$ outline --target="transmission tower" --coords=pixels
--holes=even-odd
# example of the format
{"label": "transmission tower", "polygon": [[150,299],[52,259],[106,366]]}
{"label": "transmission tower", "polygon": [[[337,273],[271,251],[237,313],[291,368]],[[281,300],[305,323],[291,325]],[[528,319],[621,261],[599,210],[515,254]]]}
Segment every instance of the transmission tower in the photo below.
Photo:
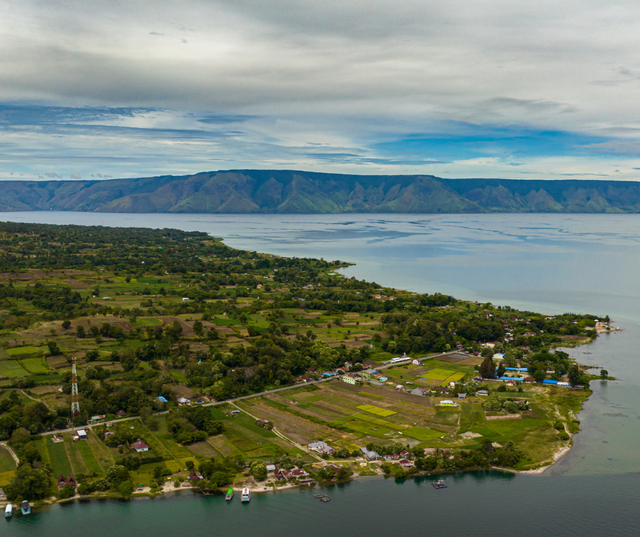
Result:
{"label": "transmission tower", "polygon": [[72,361],[72,378],[71,401],[71,418],[73,422],[78,416],[80,412],[79,399],[77,380],[76,358],[77,357],[73,356]]}

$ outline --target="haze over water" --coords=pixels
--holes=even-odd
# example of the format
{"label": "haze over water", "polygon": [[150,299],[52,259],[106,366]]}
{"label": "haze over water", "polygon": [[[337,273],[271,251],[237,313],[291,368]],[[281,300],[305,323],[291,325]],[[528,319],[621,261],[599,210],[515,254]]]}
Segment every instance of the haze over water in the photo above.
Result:
{"label": "haze over water", "polygon": [[438,531],[442,535],[559,535],[628,535],[637,532],[640,469],[640,364],[637,358],[640,340],[640,282],[636,274],[640,261],[640,215],[543,215],[537,214],[457,215],[139,215],[38,212],[0,214],[0,220],[47,223],[143,227],[166,227],[204,231],[223,238],[229,246],[282,255],[320,257],[357,263],[344,274],[390,286],[424,292],[441,292],[461,298],[553,314],[574,311],[610,316],[625,331],[599,337],[594,344],[572,352],[579,362],[605,368],[620,381],[592,382],[594,393],[579,416],[582,431],[575,437],[573,451],[541,476],[511,476],[495,473],[470,474],[448,477],[449,489],[436,491],[424,480],[393,481],[380,479],[362,479],[330,491],[333,501],[326,505],[313,500],[309,492],[278,493],[255,497],[249,505],[192,495],[128,503],[95,502],[54,508],[25,519],[16,517],[5,528],[8,535],[84,535],[88,526],[96,537],[113,535],[116,527],[124,534],[144,536],[165,533],[275,535],[382,535]]}

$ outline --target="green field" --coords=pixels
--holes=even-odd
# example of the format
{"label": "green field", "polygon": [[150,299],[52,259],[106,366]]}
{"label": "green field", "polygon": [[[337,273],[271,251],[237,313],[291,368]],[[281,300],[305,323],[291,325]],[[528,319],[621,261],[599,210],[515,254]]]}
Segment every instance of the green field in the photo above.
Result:
{"label": "green field", "polygon": [[433,369],[426,372],[422,377],[432,380],[444,380],[451,376],[453,372],[452,370],[440,369]]}
{"label": "green field", "polygon": [[37,355],[41,354],[45,348],[32,346],[28,345],[30,346],[16,347],[6,349],[6,352],[11,356]]}
{"label": "green field", "polygon": [[29,372],[23,368],[17,360],[5,360],[0,362],[0,375],[2,375],[11,378],[15,377],[28,376]]}
{"label": "green field", "polygon": [[439,385],[445,387],[446,386],[451,382],[457,382],[461,380],[465,377],[465,373],[461,372],[458,372],[446,378],[444,382]]}
{"label": "green field", "polygon": [[403,431],[403,435],[422,441],[426,441],[443,436],[444,432],[440,431],[423,427],[417,426],[410,428]]}
{"label": "green field", "polygon": [[46,365],[43,358],[26,358],[21,360],[20,361],[20,365],[28,371],[33,374],[49,373],[49,369]]}
{"label": "green field", "polygon": [[391,416],[396,414],[396,412],[389,410],[383,409],[372,405],[366,404],[362,404],[357,407],[358,409],[366,411],[379,416],[386,417]]}
{"label": "green field", "polygon": [[8,472],[16,470],[16,465],[15,461],[7,449],[3,447],[0,447],[0,473]]}
{"label": "green field", "polygon": [[64,442],[57,443],[53,443],[50,436],[45,437],[46,447],[49,453],[54,475],[56,479],[61,473],[66,477],[71,471],[71,465],[69,461],[65,447]]}

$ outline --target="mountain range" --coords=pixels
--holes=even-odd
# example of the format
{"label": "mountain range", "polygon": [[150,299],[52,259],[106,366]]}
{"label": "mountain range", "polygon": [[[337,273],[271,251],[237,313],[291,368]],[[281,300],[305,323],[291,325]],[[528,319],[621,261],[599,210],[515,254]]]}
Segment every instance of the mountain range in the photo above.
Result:
{"label": "mountain range", "polygon": [[7,181],[1,183],[0,211],[29,211],[40,210],[133,213],[378,213],[463,213],[508,212],[640,213],[640,182],[586,180],[444,179],[428,175],[350,175],[297,171],[231,170],[199,173],[195,175],[106,180],[40,181]]}

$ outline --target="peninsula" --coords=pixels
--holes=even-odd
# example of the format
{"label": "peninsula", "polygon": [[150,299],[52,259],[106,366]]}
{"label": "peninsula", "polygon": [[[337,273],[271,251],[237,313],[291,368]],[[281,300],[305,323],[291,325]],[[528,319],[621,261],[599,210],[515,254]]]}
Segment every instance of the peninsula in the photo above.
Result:
{"label": "peninsula", "polygon": [[589,376],[560,348],[588,342],[610,327],[608,317],[573,313],[551,316],[461,300],[441,294],[416,294],[342,276],[335,271],[348,265],[343,262],[281,257],[233,249],[203,232],[0,223],[0,482],[10,502],[56,501],[81,496],[129,497],[189,488],[208,493],[249,486],[261,490],[382,473],[399,477],[420,473],[498,467],[524,471],[543,467],[569,447],[580,426],[576,416],[589,393]]}

